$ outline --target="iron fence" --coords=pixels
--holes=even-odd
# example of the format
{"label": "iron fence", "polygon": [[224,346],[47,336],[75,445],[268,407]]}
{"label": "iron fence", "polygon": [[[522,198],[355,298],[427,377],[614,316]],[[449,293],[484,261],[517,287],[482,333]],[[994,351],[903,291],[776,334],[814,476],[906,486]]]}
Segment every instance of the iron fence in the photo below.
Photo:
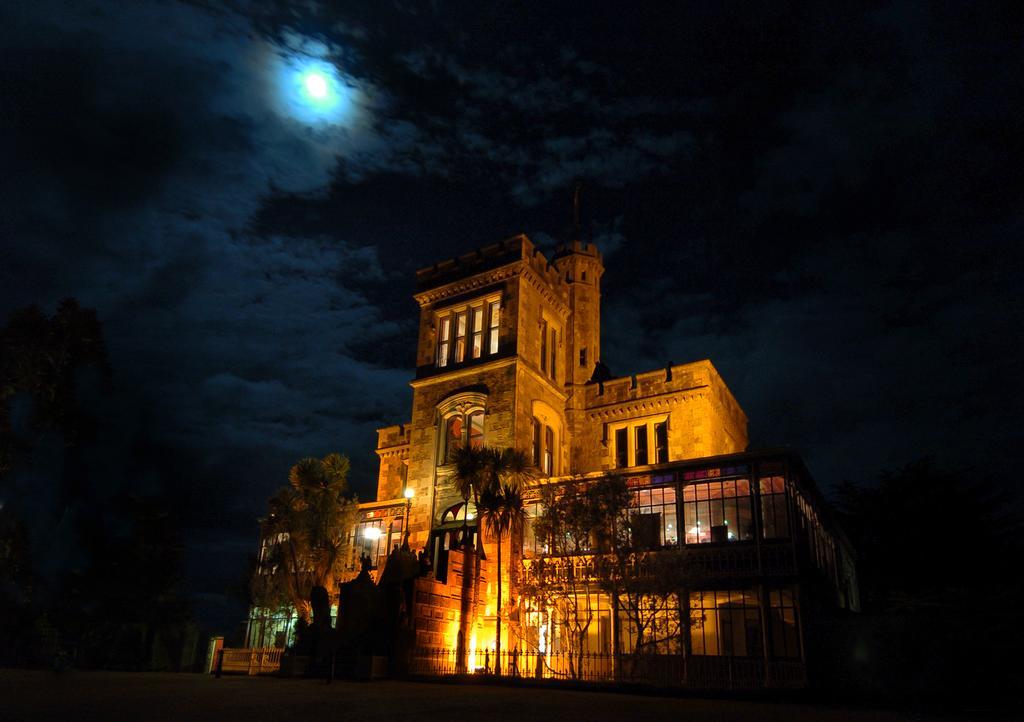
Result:
{"label": "iron fence", "polygon": [[285,650],[278,648],[223,648],[217,651],[218,657],[215,661],[214,669],[220,673],[228,673],[253,675],[277,673],[280,669],[282,656]]}
{"label": "iron fence", "polygon": [[766,660],[754,657],[732,657],[686,656],[679,654],[629,654],[548,652],[504,650],[498,656],[493,649],[470,649],[462,662],[455,650],[439,648],[419,648],[411,657],[409,671],[415,675],[433,676],[478,675],[497,675],[505,677],[572,681],[586,683],[620,683],[661,687],[674,687],[698,689],[755,689],[782,687],[798,688],[806,685],[806,666],[799,660]]}

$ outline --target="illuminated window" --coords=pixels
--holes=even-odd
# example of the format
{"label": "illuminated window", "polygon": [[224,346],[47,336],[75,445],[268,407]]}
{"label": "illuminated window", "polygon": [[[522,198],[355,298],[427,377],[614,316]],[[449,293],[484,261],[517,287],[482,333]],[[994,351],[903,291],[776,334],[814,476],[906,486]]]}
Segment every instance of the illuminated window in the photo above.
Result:
{"label": "illuminated window", "polygon": [[483,351],[484,321],[485,308],[481,307],[471,309],[471,326],[472,330],[471,341],[471,352],[472,358],[480,358]]}
{"label": "illuminated window", "polygon": [[436,365],[440,368],[497,353],[498,349],[500,317],[500,300],[483,300],[464,307],[444,311],[437,316],[437,340]]}
{"label": "illuminated window", "polygon": [[498,349],[500,318],[500,301],[492,301],[489,305],[489,336],[488,353],[492,355],[497,353]]}
{"label": "illuminated window", "polygon": [[446,316],[440,319],[439,342],[438,340],[437,367],[443,367],[447,365],[449,360],[451,333],[451,316]]}
{"label": "illuminated window", "polygon": [[762,537],[767,539],[774,538],[785,538],[789,536],[788,512],[784,477],[780,476],[759,477],[759,490],[761,510],[761,521]]}
{"label": "illuminated window", "polygon": [[475,410],[466,415],[460,413],[448,417],[444,422],[444,444],[443,453],[439,454],[439,464],[453,463],[455,451],[467,443],[477,448],[484,444],[485,433],[484,410]]}
{"label": "illuminated window", "polygon": [[375,568],[382,567],[388,553],[387,540],[387,530],[384,526],[384,520],[380,518],[373,518],[362,521],[356,525],[354,549],[359,556],[368,556],[371,562],[371,566]]}
{"label": "illuminated window", "polygon": [[631,594],[620,598],[618,609],[623,650],[631,654],[680,654],[682,641],[678,599],[675,594],[657,595],[647,595]]}
{"label": "illuminated window", "polygon": [[759,607],[756,596],[752,590],[736,591],[698,591],[690,593],[689,602],[691,647],[694,655],[718,656],[760,656],[763,651]]}
{"label": "illuminated window", "polygon": [[446,463],[452,463],[456,449],[460,447],[464,440],[464,418],[460,415],[449,417],[446,424],[446,442],[445,447],[446,451],[444,456]]}
{"label": "illuminated window", "polygon": [[677,509],[676,504],[677,496],[675,486],[640,489],[631,492],[630,515],[633,547],[647,549],[677,544],[678,537]]}
{"label": "illuminated window", "polygon": [[459,363],[463,361],[465,357],[466,343],[467,319],[467,311],[461,311],[455,314],[455,350],[454,359],[455,363]]}
{"label": "illuminated window", "polygon": [[666,422],[655,423],[654,427],[656,454],[656,458],[655,463],[666,463],[668,460],[668,447],[667,424]]}
{"label": "illuminated window", "polygon": [[530,558],[542,555],[547,552],[547,548],[543,541],[538,539],[535,532],[535,522],[541,513],[541,505],[537,502],[529,502],[524,504],[523,533],[523,553],[525,557]]}
{"label": "illuminated window", "polygon": [[686,485],[683,489],[683,500],[685,543],[692,544],[746,540],[753,538],[750,482],[747,478]]}

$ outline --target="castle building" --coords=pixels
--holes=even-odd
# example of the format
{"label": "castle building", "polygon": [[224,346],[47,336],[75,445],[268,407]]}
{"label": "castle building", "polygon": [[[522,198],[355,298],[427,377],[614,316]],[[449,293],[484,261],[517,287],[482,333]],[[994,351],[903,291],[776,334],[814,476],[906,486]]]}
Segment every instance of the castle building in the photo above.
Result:
{"label": "castle building", "polygon": [[[639,653],[639,639],[664,660],[670,675],[715,679],[749,677],[757,683],[804,685],[813,648],[809,623],[838,609],[857,610],[857,589],[851,552],[798,455],[788,450],[748,451],[747,417],[711,361],[700,360],[625,376],[612,376],[601,361],[601,281],[605,268],[596,246],[576,240],[557,247],[549,259],[523,234],[418,271],[416,299],[420,316],[410,420],[378,430],[379,475],[376,501],[361,505],[355,545],[382,570],[390,553],[407,537],[412,550],[422,549],[430,571],[417,584],[414,625],[417,649],[477,655],[462,668],[478,667],[480,650],[493,650],[500,627],[502,650],[544,661],[529,664],[529,673],[600,678]],[[674,552],[687,569],[684,584],[645,623],[627,612],[584,553],[558,559],[534,530],[543,488],[569,483],[586,485],[611,477],[623,478],[631,496],[630,512],[647,530],[647,546]],[[460,533],[480,534],[474,507],[455,490],[452,450],[467,444],[522,450],[533,462],[539,477],[525,492],[526,525],[521,538],[504,538],[504,568],[495,567],[496,541],[483,532],[484,561],[476,560],[474,603],[469,606]],[[568,620],[567,604],[530,598],[528,591],[554,570],[574,583],[574,613],[585,607],[586,620]],[[498,574],[502,576],[503,623],[496,625]]]}

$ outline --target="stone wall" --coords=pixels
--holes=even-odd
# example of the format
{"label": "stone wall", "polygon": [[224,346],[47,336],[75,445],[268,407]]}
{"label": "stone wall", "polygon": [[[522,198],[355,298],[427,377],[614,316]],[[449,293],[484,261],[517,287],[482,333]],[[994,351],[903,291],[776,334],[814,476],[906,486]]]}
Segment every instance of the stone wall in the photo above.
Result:
{"label": "stone wall", "polygon": [[[464,583],[463,572],[464,553],[453,549],[448,556],[447,583],[439,582],[431,576],[417,578],[415,583],[414,606],[414,627],[416,636],[415,647],[422,649],[455,649],[462,606]],[[467,628],[472,630],[483,616],[488,577],[490,572],[490,559],[480,561],[480,571],[475,583],[478,593],[476,618],[467,620]],[[470,592],[474,586],[470,579]],[[469,603],[472,610],[472,598]]]}

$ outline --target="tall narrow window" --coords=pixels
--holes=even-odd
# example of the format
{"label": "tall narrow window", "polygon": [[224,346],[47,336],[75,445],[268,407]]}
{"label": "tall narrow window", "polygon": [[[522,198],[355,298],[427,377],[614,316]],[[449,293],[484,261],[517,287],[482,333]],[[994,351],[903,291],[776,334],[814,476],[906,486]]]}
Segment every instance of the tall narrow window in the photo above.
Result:
{"label": "tall narrow window", "polygon": [[790,589],[785,588],[780,590],[769,590],[771,635],[772,652],[774,657],[784,657],[791,658],[800,656],[796,608],[794,596]]}
{"label": "tall narrow window", "polygon": [[784,538],[789,536],[789,525],[784,476],[763,477],[759,478],[759,490],[761,510],[761,521],[762,537],[767,539],[774,538]]}
{"label": "tall narrow window", "polygon": [[553,327],[550,331],[550,361],[549,368],[550,376],[553,380],[557,380],[556,368],[557,350],[557,331]]}
{"label": "tall narrow window", "polygon": [[455,335],[455,346],[454,363],[460,363],[465,359],[466,343],[467,321],[467,311],[461,311],[456,314],[455,326],[456,324]]}
{"label": "tall narrow window", "polygon": [[493,355],[497,353],[498,349],[500,318],[500,301],[492,301],[489,305],[489,346],[488,353]]}
{"label": "tall narrow window", "polygon": [[462,416],[454,416],[448,419],[446,426],[446,439],[444,459],[446,463],[452,463],[455,451],[464,442],[464,422]]}
{"label": "tall narrow window", "polygon": [[634,431],[635,439],[635,465],[644,465],[648,464],[648,431],[646,423],[635,427]]}
{"label": "tall narrow window", "polygon": [[532,452],[533,464],[537,469],[541,469],[541,424],[535,417],[532,421],[533,440],[532,438]]}
{"label": "tall narrow window", "polygon": [[668,460],[668,447],[667,426],[667,422],[659,422],[654,425],[654,429],[656,452],[656,463],[666,463]]}
{"label": "tall narrow window", "polygon": [[484,442],[484,411],[476,411],[469,415],[469,442],[471,447],[476,448],[480,448]]}
{"label": "tall narrow window", "polygon": [[615,456],[617,468],[624,468],[628,466],[628,429],[622,428],[615,431]]}
{"label": "tall narrow window", "polygon": [[580,349],[579,354],[579,363],[580,367],[587,367],[587,350],[585,347]]}
{"label": "tall narrow window", "polygon": [[543,320],[541,328],[541,339],[540,362],[540,367],[542,372],[547,372],[548,336],[548,325],[546,320]]}
{"label": "tall narrow window", "polygon": [[471,352],[472,358],[480,358],[483,351],[483,339],[484,307],[480,307],[471,309],[471,327],[472,331],[471,342]]}
{"label": "tall narrow window", "polygon": [[440,326],[438,338],[437,363],[438,367],[443,367],[448,364],[451,335],[451,316],[446,316],[440,319]]}
{"label": "tall narrow window", "polygon": [[553,430],[549,425],[545,429],[544,460],[544,473],[551,476],[554,472],[553,464],[554,452],[554,435]]}

